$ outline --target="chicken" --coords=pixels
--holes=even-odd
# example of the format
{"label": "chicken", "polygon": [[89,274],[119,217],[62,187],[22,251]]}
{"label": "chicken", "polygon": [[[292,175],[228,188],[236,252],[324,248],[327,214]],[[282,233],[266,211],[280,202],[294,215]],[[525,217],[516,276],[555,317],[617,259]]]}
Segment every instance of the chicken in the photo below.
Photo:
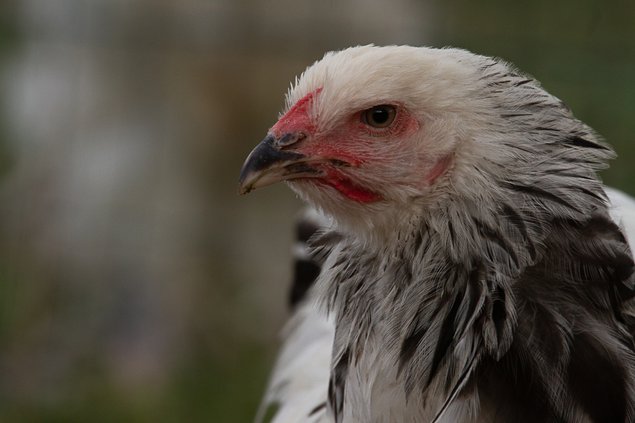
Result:
{"label": "chicken", "polygon": [[[606,189],[596,175],[615,154],[590,127],[575,118],[563,102],[543,90],[538,82],[499,60],[456,49],[363,46],[330,53],[307,69],[289,90],[285,112],[247,159],[240,174],[241,193],[283,180],[320,214],[309,257],[322,266],[316,281],[296,312],[266,400],[281,403],[274,422],[629,422],[635,420],[635,317],[631,304],[635,287],[634,261],[625,234],[614,220]],[[610,193],[624,205],[616,212],[632,218],[635,207],[619,193]]]}

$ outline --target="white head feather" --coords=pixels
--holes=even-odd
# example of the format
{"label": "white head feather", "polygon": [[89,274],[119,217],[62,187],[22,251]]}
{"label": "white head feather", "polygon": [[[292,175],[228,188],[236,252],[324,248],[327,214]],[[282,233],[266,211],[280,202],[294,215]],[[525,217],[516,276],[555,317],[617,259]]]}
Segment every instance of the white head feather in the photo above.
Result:
{"label": "white head feather", "polygon": [[[559,196],[569,181],[564,178],[544,179],[567,164],[565,160],[570,157],[583,164],[575,171],[591,175],[613,155],[591,129],[573,117],[569,110],[560,100],[544,91],[538,83],[502,61],[461,50],[403,46],[379,47],[368,45],[328,53],[304,72],[289,91],[286,100],[286,110],[310,93],[320,90],[318,96],[313,97],[309,112],[320,134],[328,134],[355,112],[386,103],[402,104],[419,123],[419,129],[405,144],[377,143],[376,154],[385,160],[355,170],[357,180],[380,191],[385,201],[368,204],[360,204],[345,200],[330,188],[294,181],[289,184],[308,201],[332,216],[345,228],[380,239],[394,233],[396,222],[407,222],[436,207],[443,198],[462,198],[475,207],[482,207],[507,195],[491,181],[513,180],[532,185],[540,178],[540,184]],[[433,185],[423,183],[424,173],[444,157],[451,157],[451,169]],[[597,149],[573,149],[559,148],[561,137],[579,137],[588,143],[598,145]],[[581,201],[586,200],[575,193],[569,193]]]}

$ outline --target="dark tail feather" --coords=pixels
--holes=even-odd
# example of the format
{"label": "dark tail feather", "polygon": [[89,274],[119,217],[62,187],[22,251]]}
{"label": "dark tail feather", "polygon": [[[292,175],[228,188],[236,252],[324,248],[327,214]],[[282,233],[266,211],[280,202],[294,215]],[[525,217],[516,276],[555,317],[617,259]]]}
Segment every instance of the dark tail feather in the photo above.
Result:
{"label": "dark tail feather", "polygon": [[305,210],[302,214],[296,225],[296,241],[293,254],[293,276],[289,294],[289,305],[293,310],[306,296],[307,292],[314,284],[321,271],[324,259],[324,255],[314,249],[311,241],[318,235],[323,233],[327,228],[327,223],[325,219],[312,210]]}

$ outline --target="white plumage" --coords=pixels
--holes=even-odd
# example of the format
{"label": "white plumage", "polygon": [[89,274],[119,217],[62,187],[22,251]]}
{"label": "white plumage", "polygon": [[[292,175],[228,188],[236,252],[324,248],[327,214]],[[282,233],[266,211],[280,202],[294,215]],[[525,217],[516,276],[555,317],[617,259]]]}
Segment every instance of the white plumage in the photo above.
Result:
{"label": "white plumage", "polygon": [[610,203],[609,211],[613,219],[623,230],[628,240],[632,251],[635,250],[635,199],[620,191],[610,188],[606,188],[606,191],[609,197]]}
{"label": "white plumage", "polygon": [[264,403],[280,403],[274,422],[326,421],[345,422],[516,422],[555,421],[578,422],[631,421],[635,416],[635,351],[633,340],[635,321],[631,305],[635,282],[632,256],[626,239],[635,240],[635,202],[622,193],[604,188],[595,175],[614,154],[590,128],[575,118],[561,101],[545,92],[537,83],[503,62],[456,49],[363,46],[328,54],[305,71],[288,93],[286,110],[245,164],[241,175],[241,192],[282,180],[330,219],[319,219],[312,258],[323,268],[315,287],[294,314]]}

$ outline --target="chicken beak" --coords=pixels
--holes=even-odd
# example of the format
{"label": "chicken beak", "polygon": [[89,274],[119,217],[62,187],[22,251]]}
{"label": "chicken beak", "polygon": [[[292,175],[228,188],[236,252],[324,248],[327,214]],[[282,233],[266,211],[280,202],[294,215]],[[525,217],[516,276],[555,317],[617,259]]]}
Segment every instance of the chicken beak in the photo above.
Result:
{"label": "chicken beak", "polygon": [[268,135],[261,143],[257,145],[247,158],[241,170],[239,180],[239,194],[245,194],[257,188],[269,185],[284,180],[293,179],[303,177],[314,177],[319,171],[308,164],[305,155],[295,152],[283,150],[280,148],[289,144],[284,142],[288,137],[282,137],[279,141],[272,135]]}

